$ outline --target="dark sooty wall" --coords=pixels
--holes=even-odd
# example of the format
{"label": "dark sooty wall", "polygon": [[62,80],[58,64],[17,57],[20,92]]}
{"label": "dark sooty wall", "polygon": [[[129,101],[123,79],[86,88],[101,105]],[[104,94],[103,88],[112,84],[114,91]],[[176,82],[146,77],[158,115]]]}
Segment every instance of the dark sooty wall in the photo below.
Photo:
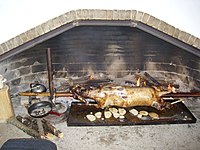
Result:
{"label": "dark sooty wall", "polygon": [[102,73],[118,77],[122,77],[129,73],[133,73],[139,70],[156,72],[161,73],[179,75],[188,80],[188,79],[193,80],[198,87],[200,80],[199,81],[200,73],[200,58],[164,41],[155,37],[136,28],[127,27],[105,26],[80,26],[69,30],[32,48],[1,62],[1,70],[0,74],[2,74],[8,79],[12,93],[16,93],[20,90],[26,90],[29,83],[37,80],[47,84],[46,52],[46,48],[51,48],[53,59],[53,65],[55,72],[56,79],[64,80],[72,76],[81,76],[94,73]]}

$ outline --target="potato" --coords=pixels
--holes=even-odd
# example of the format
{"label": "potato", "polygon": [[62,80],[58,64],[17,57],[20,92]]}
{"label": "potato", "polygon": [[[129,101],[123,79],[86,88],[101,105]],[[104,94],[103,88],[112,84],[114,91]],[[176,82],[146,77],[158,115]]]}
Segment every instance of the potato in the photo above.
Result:
{"label": "potato", "polygon": [[132,109],[128,111],[135,116],[139,115],[138,114],[138,111],[136,109]]}
{"label": "potato", "polygon": [[96,117],[94,115],[90,114],[89,114],[85,116],[87,117],[86,118],[90,121],[92,122],[96,120]]}
{"label": "potato", "polygon": [[109,111],[113,113],[113,114],[118,112],[118,109],[113,107],[109,108]]}
{"label": "potato", "polygon": [[105,118],[110,118],[112,115],[113,114],[109,111],[104,111],[104,114]]}
{"label": "potato", "polygon": [[143,117],[141,116],[143,115],[139,114],[136,116],[141,119]]}
{"label": "potato", "polygon": [[93,115],[95,115],[95,117],[99,119],[100,117],[101,119],[102,113],[101,112],[97,112]]}
{"label": "potato", "polygon": [[141,114],[143,116],[148,116],[148,112],[146,111],[140,111],[139,114]]}
{"label": "potato", "polygon": [[122,116],[126,114],[126,110],[123,108],[118,108],[119,114]]}
{"label": "potato", "polygon": [[116,112],[117,113],[113,113],[114,118],[119,118],[120,114]]}
{"label": "potato", "polygon": [[154,112],[150,112],[149,115],[152,119],[159,119],[159,115],[158,114]]}
{"label": "potato", "polygon": [[120,119],[124,119],[126,117],[122,115],[123,116],[119,116]]}

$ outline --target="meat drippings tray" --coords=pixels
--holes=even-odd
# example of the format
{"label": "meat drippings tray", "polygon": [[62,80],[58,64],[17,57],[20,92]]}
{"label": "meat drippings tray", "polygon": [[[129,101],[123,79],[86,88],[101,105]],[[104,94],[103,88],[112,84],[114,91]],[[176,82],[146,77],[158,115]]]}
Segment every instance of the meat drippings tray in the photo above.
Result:
{"label": "meat drippings tray", "polygon": [[[195,123],[196,119],[186,106],[182,103],[178,103],[174,105],[171,109],[167,109],[160,111],[155,109],[151,107],[143,107],[139,106],[135,107],[125,108],[127,112],[124,116],[126,117],[122,119],[118,118],[114,118],[113,116],[109,118],[105,118],[103,119],[101,118],[94,121],[89,121],[86,117],[86,115],[90,114],[94,114],[97,112],[102,112],[103,115],[104,110],[90,105],[86,105],[83,103],[77,102],[73,102],[69,111],[69,113],[67,117],[67,125],[70,126],[115,126],[136,125],[146,125],[167,124],[180,124]],[[133,108],[139,111],[143,110],[149,112],[154,112],[158,114],[159,115],[159,119],[141,119],[136,116],[135,116],[128,111]]]}

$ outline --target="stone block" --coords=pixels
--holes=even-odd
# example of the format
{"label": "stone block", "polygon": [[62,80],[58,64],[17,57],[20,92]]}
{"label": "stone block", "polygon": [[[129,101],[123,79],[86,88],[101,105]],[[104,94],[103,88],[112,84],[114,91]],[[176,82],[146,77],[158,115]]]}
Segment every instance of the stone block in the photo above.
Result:
{"label": "stone block", "polygon": [[36,65],[32,66],[32,73],[36,73],[46,71],[47,69],[45,64],[43,65]]}
{"label": "stone block", "polygon": [[144,14],[142,20],[142,22],[146,24],[151,16],[149,14],[145,13]]}
{"label": "stone block", "polygon": [[12,70],[20,68],[22,64],[21,62],[10,62],[10,69]]}
{"label": "stone block", "polygon": [[94,10],[89,12],[94,14],[92,16],[93,18],[92,19],[106,20],[107,18],[107,14],[106,10]]}
{"label": "stone block", "polygon": [[196,38],[195,36],[191,35],[190,36],[187,43],[190,45],[192,45],[194,42]]}
{"label": "stone block", "polygon": [[47,23],[50,30],[50,31],[54,29],[55,29],[54,23],[53,20],[49,20],[51,21],[45,22]]}
{"label": "stone block", "polygon": [[65,17],[64,13],[63,15],[61,15],[58,17],[59,21],[61,24],[62,25],[66,24],[67,23]]}
{"label": "stone block", "polygon": [[6,41],[5,43],[2,43],[1,46],[2,48],[4,53],[8,51],[9,50],[7,46],[7,45]]}
{"label": "stone block", "polygon": [[25,32],[26,35],[29,40],[34,39],[34,37],[32,31],[33,30],[27,30],[29,31]]}
{"label": "stone block", "polygon": [[131,10],[131,20],[135,20],[137,12],[136,10]]}
{"label": "stone block", "polygon": [[166,23],[164,29],[162,31],[167,34],[169,34],[171,26],[172,25],[170,25]]}
{"label": "stone block", "polygon": [[14,48],[15,44],[14,46],[12,41],[14,40],[12,39],[10,40],[9,39],[6,43],[8,50],[12,50],[10,49]]}
{"label": "stone block", "polygon": [[4,52],[4,50],[2,46],[0,44],[0,54],[1,56]]}
{"label": "stone block", "polygon": [[80,19],[83,20],[81,19],[85,20],[89,19],[90,11],[86,9],[81,9],[83,10],[77,10],[76,13],[77,19]]}
{"label": "stone block", "polygon": [[20,45],[19,42],[19,40],[18,35],[16,38],[15,36],[12,40],[13,48],[14,48]]}
{"label": "stone block", "polygon": [[107,10],[107,20],[112,20],[113,16],[113,11],[111,10]]}
{"label": "stone block", "polygon": [[39,26],[35,27],[35,30],[37,30],[38,35],[42,35],[46,33],[44,31],[41,26],[40,24]]}
{"label": "stone block", "polygon": [[44,22],[46,23],[44,23],[40,25],[44,33],[48,33],[51,29],[48,24],[49,23]]}
{"label": "stone block", "polygon": [[66,15],[67,22],[71,22],[77,20],[77,18],[76,11],[71,11],[67,14]]}
{"label": "stone block", "polygon": [[113,10],[112,12],[113,14],[112,19],[114,20],[118,20],[119,19],[119,15],[118,10]]}
{"label": "stone block", "polygon": [[176,38],[178,38],[180,31],[178,28],[175,28],[175,30],[172,36]]}
{"label": "stone block", "polygon": [[61,26],[62,25],[61,22],[60,22],[58,17],[54,18],[51,20],[53,22],[54,28],[51,29],[55,29]]}
{"label": "stone block", "polygon": [[16,86],[20,85],[21,81],[21,78],[18,78],[11,81],[11,86]]}
{"label": "stone block", "polygon": [[183,31],[182,30],[179,34],[178,39],[184,42],[187,42],[189,37],[189,34]]}
{"label": "stone block", "polygon": [[174,27],[170,25],[168,25],[168,34],[172,36],[173,35],[175,31],[175,27]]}
{"label": "stone block", "polygon": [[82,19],[82,10],[80,9],[81,10],[76,10],[76,19]]}
{"label": "stone block", "polygon": [[25,33],[22,33],[20,36],[24,44],[25,43],[29,40],[29,39]]}
{"label": "stone block", "polygon": [[194,47],[199,48],[200,46],[200,39],[196,38],[196,39],[193,44]]}
{"label": "stone block", "polygon": [[19,69],[18,69],[20,73],[20,76],[22,76],[30,73],[31,71],[31,67],[27,66],[29,67],[23,67]]}
{"label": "stone block", "polygon": [[158,28],[159,25],[161,21],[158,19],[152,16],[150,16],[148,21],[147,22],[148,25],[154,27],[154,28]]}
{"label": "stone block", "polygon": [[38,31],[34,29],[36,28],[31,28],[33,29],[29,30],[29,34],[31,35],[32,39],[36,38],[40,35],[36,32]]}
{"label": "stone block", "polygon": [[119,19],[122,20],[131,20],[131,11],[127,10],[120,10],[118,11],[119,15]]}
{"label": "stone block", "polygon": [[137,11],[135,18],[136,21],[142,21],[144,13],[140,11]]}
{"label": "stone block", "polygon": [[36,81],[36,74],[26,74],[28,75],[24,76],[24,81],[29,81],[29,83]]}
{"label": "stone block", "polygon": [[162,20],[158,26],[158,30],[162,31],[163,32],[164,31],[166,24],[167,26],[166,22],[163,21]]}

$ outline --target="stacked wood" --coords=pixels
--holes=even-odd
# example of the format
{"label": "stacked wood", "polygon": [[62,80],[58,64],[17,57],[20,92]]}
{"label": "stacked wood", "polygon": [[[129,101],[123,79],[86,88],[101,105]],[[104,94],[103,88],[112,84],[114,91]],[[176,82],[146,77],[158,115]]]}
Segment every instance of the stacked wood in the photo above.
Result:
{"label": "stacked wood", "polygon": [[48,121],[46,119],[40,118],[33,118],[27,115],[23,117],[19,115],[17,116],[9,119],[8,122],[9,123],[15,126],[23,131],[29,135],[34,137],[37,138],[43,138],[51,140],[55,138],[55,136],[61,138],[63,137],[63,133],[55,127]]}

